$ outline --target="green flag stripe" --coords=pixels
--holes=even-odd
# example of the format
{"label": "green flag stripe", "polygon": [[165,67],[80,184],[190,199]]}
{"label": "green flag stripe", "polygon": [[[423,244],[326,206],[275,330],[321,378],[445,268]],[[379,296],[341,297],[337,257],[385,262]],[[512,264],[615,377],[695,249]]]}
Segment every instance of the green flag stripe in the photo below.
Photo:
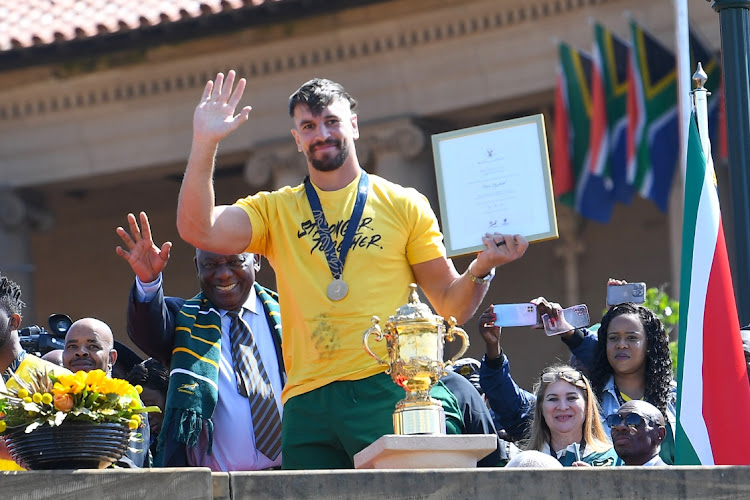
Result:
{"label": "green flag stripe", "polygon": [[[693,259],[695,232],[699,205],[705,174],[705,159],[701,152],[700,140],[695,120],[694,112],[690,117],[689,144],[689,154],[687,159],[683,221],[682,253],[681,258],[679,333],[678,348],[678,372],[677,377],[678,389],[683,388],[683,376],[685,368],[694,369],[696,367],[686,367],[684,362],[688,313],[690,305],[691,275]],[[681,414],[682,400],[678,391],[677,406],[677,424],[675,440],[676,452],[676,463],[682,465],[700,465],[700,461],[682,427],[680,418]]]}

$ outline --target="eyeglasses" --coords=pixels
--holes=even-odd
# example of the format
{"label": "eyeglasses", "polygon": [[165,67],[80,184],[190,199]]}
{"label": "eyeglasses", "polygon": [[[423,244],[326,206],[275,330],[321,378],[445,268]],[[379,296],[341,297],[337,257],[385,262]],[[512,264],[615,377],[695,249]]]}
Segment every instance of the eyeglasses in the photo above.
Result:
{"label": "eyeglasses", "polygon": [[630,413],[623,416],[617,413],[614,413],[607,416],[605,421],[610,428],[614,428],[618,426],[623,424],[630,428],[634,429],[639,426],[645,422],[644,418],[640,415],[635,413]]}
{"label": "eyeglasses", "polygon": [[542,382],[547,384],[552,383],[559,379],[562,379],[569,382],[574,383],[582,380],[583,377],[580,371],[572,369],[565,370],[553,371],[543,373],[541,378]]}

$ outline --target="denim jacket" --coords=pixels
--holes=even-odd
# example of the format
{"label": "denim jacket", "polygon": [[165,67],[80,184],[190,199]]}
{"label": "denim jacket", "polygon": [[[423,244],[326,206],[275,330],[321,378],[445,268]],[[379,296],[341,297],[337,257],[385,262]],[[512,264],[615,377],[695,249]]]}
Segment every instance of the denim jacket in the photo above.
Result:
{"label": "denim jacket", "polygon": [[[573,337],[567,341],[564,341],[571,351],[585,366],[589,367],[593,366],[593,360],[597,338],[596,334],[585,329],[577,329]],[[669,431],[662,444],[660,455],[667,464],[674,465],[674,434],[676,427],[676,383],[673,379],[670,384],[670,395],[667,406],[667,427]],[[602,422],[609,415],[618,411],[621,406],[615,390],[614,376],[611,376],[604,388],[600,404]],[[611,439],[611,429],[605,425],[604,430]]]}

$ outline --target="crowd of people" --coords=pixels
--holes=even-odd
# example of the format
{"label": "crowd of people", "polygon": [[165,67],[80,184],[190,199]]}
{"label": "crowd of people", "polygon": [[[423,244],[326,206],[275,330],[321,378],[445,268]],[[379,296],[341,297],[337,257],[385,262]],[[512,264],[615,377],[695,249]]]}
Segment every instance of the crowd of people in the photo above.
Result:
{"label": "crowd of people", "polygon": [[[116,249],[135,274],[127,306],[127,334],[151,358],[128,367],[127,379],[144,387],[143,401],[163,409],[142,422],[143,445],[123,459],[130,466],[204,466],[216,471],[244,470],[352,468],[354,455],[385,434],[391,434],[394,406],[405,394],[362,349],[361,336],[372,316],[389,317],[404,301],[394,292],[416,282],[439,315],[469,322],[485,297],[496,268],[521,258],[529,246],[525,236],[496,233],[480,234],[484,248],[461,274],[448,259],[436,217],[425,196],[362,170],[354,145],[359,136],[356,102],[341,85],[326,79],[311,79],[290,96],[289,107],[294,141],[307,162],[309,174],[300,185],[248,196],[230,206],[216,205],[213,186],[214,159],[220,142],[249,119],[251,107],[238,108],[246,83],[231,71],[207,83],[193,118],[193,142],[178,201],[177,226],[182,238],[194,246],[198,291],[193,298],[168,297],[164,291],[164,274],[172,243],[155,244],[147,214],[127,215],[127,225],[116,230],[124,244]],[[613,306],[602,319],[598,333],[576,328],[560,336],[577,360],[577,367],[556,364],[545,369],[532,393],[522,389],[513,381],[491,308],[479,316],[479,331],[488,348],[482,361],[462,360],[430,390],[445,412],[447,433],[497,434],[498,450],[481,460],[479,466],[594,466],[671,464],[674,458],[674,389],[666,334],[652,310],[630,303]],[[110,327],[95,318],[78,319],[67,331],[63,352],[50,355],[61,367],[24,352],[18,341],[22,305],[19,287],[3,276],[0,280],[0,369],[6,384],[34,367],[71,371],[100,369],[111,373],[119,358]],[[262,255],[274,266],[278,293],[255,282]],[[539,314],[560,315],[560,306],[543,298],[535,299]]]}
{"label": "crowd of people", "polygon": [[[614,304],[604,315],[597,331],[572,328],[560,336],[570,349],[578,367],[555,365],[545,369],[532,394],[518,386],[511,376],[509,360],[500,346],[501,328],[495,325],[495,315],[492,306],[480,315],[479,330],[486,343],[486,353],[479,370],[479,381],[500,425],[515,439],[526,439],[526,448],[556,457],[561,464],[578,466],[635,465],[674,465],[675,391],[667,336],[660,321],[650,309],[637,303]],[[549,314],[562,321],[562,307],[541,297],[534,300],[539,315]],[[531,455],[530,463],[538,463]]]}

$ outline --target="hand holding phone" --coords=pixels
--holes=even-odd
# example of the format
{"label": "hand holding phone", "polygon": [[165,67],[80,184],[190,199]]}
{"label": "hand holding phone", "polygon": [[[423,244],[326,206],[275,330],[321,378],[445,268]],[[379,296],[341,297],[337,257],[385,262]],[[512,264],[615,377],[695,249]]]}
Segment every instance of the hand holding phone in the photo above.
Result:
{"label": "hand holding phone", "polygon": [[538,329],[544,329],[542,317],[545,313],[553,317],[557,318],[560,313],[561,315],[562,308],[559,303],[549,301],[543,297],[539,297],[530,301],[533,304],[537,306],[537,321],[533,328]]}
{"label": "hand holding phone", "polygon": [[535,304],[529,303],[519,303],[517,304],[502,304],[494,305],[493,308],[496,318],[495,325],[500,327],[523,326],[534,326],[537,322],[537,308]]}
{"label": "hand holding phone", "polygon": [[562,310],[557,319],[553,319],[547,313],[542,316],[545,332],[548,336],[559,335],[570,331],[576,328],[584,327],[590,325],[590,319],[587,306],[583,304],[567,308]]}
{"label": "hand holding phone", "polygon": [[607,289],[607,296],[606,300],[607,306],[611,306],[627,302],[630,302],[640,304],[644,303],[646,298],[646,285],[643,281],[639,283],[608,284]]}

